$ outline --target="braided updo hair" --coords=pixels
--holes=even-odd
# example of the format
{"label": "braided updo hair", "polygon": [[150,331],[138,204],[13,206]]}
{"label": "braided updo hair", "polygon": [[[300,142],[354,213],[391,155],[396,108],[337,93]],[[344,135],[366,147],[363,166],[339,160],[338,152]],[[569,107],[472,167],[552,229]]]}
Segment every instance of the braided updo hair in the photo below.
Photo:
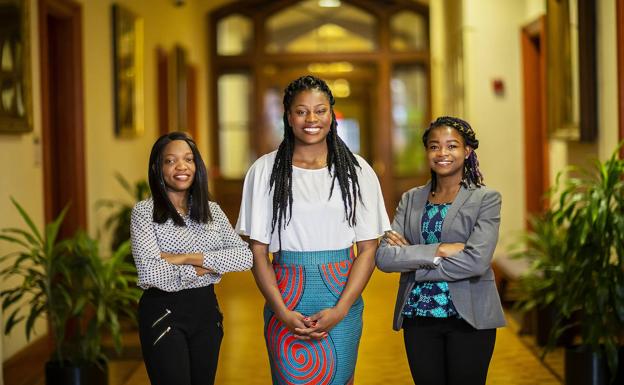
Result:
{"label": "braided updo hair", "polygon": [[287,225],[292,216],[292,205],[293,201],[292,188],[292,161],[295,145],[295,138],[293,130],[288,121],[288,115],[294,99],[300,92],[315,90],[324,93],[328,98],[332,119],[329,132],[326,139],[328,149],[327,158],[327,165],[328,171],[333,177],[328,199],[331,198],[335,182],[338,181],[344,206],[345,216],[350,226],[354,226],[356,222],[356,205],[357,199],[361,199],[360,188],[356,171],[356,167],[361,168],[356,158],[343,141],[337,134],[337,122],[333,108],[335,100],[327,83],[321,79],[311,75],[305,75],[291,82],[284,90],[283,104],[284,110],[283,118],[284,130],[284,137],[278,148],[270,179],[270,189],[274,189],[271,234],[278,228],[279,241],[281,250],[281,229]]}
{"label": "braided updo hair", "polygon": [[[473,130],[469,123],[459,118],[448,116],[442,116],[433,121],[425,131],[422,138],[424,146],[427,147],[428,137],[432,129],[445,126],[457,130],[463,138],[465,144],[473,148],[469,156],[464,162],[463,178],[460,183],[465,187],[472,185],[476,187],[484,186],[483,176],[479,168],[479,162],[475,151],[478,147],[479,143]],[[431,170],[431,191],[435,191],[437,183],[437,176],[433,170]]]}

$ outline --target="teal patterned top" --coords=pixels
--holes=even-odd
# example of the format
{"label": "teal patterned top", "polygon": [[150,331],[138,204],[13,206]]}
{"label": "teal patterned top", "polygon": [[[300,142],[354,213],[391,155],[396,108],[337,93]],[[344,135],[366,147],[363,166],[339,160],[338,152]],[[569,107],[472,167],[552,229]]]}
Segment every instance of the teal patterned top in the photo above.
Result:
{"label": "teal patterned top", "polygon": [[[412,290],[404,307],[402,314],[406,317],[424,317],[445,318],[459,316],[452,302],[447,282],[441,281],[439,282],[418,282]],[[423,214],[421,221],[421,232],[426,244],[440,243],[442,226],[443,222],[451,203],[437,204],[427,202]]]}

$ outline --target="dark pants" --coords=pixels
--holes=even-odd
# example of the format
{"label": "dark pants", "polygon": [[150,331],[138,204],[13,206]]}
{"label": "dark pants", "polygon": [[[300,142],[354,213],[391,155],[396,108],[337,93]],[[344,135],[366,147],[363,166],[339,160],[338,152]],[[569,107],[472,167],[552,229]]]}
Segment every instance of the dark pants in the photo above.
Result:
{"label": "dark pants", "polygon": [[214,287],[211,285],[206,287],[184,290],[177,292],[166,292],[153,288],[146,290],[143,294],[139,303],[139,332],[143,357],[150,380],[152,385],[195,385],[214,384],[220,346],[223,335],[222,318],[214,292]]}
{"label": "dark pants", "polygon": [[438,318],[414,317],[413,319],[405,318],[403,323],[405,347],[412,376],[416,385],[485,385],[488,368],[494,348],[496,336],[496,329],[477,330],[462,319],[454,318]]}

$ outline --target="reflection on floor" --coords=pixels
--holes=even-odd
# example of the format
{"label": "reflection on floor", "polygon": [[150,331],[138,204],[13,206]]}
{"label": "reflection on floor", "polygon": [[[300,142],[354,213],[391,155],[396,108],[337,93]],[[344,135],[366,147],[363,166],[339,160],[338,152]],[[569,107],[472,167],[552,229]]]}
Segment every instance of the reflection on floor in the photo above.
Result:
{"label": "reflection on floor", "polygon": [[[217,385],[270,384],[270,373],[263,338],[263,323],[261,313],[263,301],[254,283],[250,272],[227,274],[217,288],[217,293],[225,318],[225,332],[217,376]],[[376,271],[364,294],[365,305],[364,328],[356,371],[356,385],[385,384],[412,384],[404,352],[401,334],[391,330],[391,318],[398,277]],[[544,367],[530,347],[530,337],[522,338],[517,337],[517,324],[510,318],[510,327],[499,329],[495,350],[488,377],[487,385],[534,385],[561,384],[562,359],[560,352],[548,356],[549,366],[556,368],[554,373]],[[114,360],[110,362],[110,385],[145,385],[149,383],[142,361],[135,359]],[[126,338],[127,343],[126,356],[137,356],[138,338],[133,334]]]}

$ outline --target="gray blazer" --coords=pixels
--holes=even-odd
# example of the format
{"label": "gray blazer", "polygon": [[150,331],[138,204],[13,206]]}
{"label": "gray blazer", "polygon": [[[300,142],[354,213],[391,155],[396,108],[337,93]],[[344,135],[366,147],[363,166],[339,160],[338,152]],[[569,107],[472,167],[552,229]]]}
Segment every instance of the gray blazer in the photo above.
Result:
{"label": "gray blazer", "polygon": [[403,321],[402,310],[416,282],[431,281],[447,281],[452,301],[456,309],[463,319],[477,329],[487,329],[505,326],[504,314],[495,284],[491,262],[498,238],[500,220],[501,194],[485,187],[462,187],[448,211],[444,220],[441,235],[441,243],[466,243],[463,251],[449,258],[436,258],[435,253],[439,244],[425,244],[421,234],[421,219],[430,189],[430,183],[423,186],[414,188],[404,193],[395,214],[391,228],[403,235],[411,245],[407,246],[390,246],[383,239],[376,253],[376,267],[385,272],[400,272],[400,282],[394,314],[393,329],[400,330]]}

